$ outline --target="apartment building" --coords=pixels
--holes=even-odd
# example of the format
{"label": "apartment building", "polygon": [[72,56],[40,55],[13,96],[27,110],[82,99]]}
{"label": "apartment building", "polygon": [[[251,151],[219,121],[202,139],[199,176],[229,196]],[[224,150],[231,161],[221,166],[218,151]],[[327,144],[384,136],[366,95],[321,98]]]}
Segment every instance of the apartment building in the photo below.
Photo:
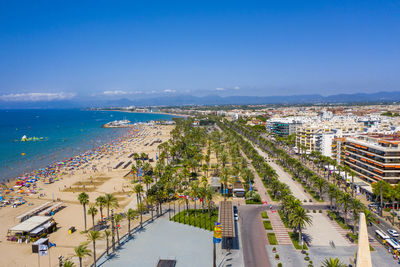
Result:
{"label": "apartment building", "polygon": [[334,120],[335,121],[321,121],[305,124],[297,128],[296,137],[296,147],[300,150],[305,147],[306,152],[309,153],[312,151],[317,151],[321,152],[325,156],[332,156],[332,143],[334,138],[353,135],[359,134],[363,133],[363,125],[352,120],[343,120],[338,121]]}
{"label": "apartment building", "polygon": [[364,135],[335,139],[333,147],[333,153],[338,161],[347,165],[364,180],[370,183],[382,180],[392,184],[397,184],[400,180],[400,134],[392,134],[388,135],[384,134],[366,134]]}
{"label": "apartment building", "polygon": [[293,134],[297,133],[296,132],[297,127],[301,126],[303,122],[302,121],[301,119],[293,118],[275,118],[268,120],[266,124],[267,131],[268,131],[279,136],[287,136]]}

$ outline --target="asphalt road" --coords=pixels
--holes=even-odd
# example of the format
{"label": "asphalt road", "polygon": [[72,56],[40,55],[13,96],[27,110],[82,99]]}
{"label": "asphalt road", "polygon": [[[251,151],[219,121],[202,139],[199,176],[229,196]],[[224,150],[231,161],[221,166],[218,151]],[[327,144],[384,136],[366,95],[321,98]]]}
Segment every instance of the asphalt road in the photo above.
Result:
{"label": "asphalt road", "polygon": [[265,247],[267,243],[266,238],[267,238],[266,233],[261,221],[260,212],[267,208],[264,206],[254,206],[249,205],[245,206],[239,206],[239,214],[241,234],[242,245],[244,261],[244,267],[270,267],[271,265],[268,259],[267,253]]}

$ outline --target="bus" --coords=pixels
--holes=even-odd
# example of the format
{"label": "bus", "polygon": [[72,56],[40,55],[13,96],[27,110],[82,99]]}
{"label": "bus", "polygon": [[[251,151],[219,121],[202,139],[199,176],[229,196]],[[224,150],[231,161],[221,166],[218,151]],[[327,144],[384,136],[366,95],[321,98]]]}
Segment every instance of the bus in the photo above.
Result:
{"label": "bus", "polygon": [[399,250],[400,250],[400,245],[396,240],[392,239],[387,239],[386,241],[386,245],[387,244],[390,249],[391,247],[392,253],[394,253]]}
{"label": "bus", "polygon": [[377,239],[379,239],[382,243],[386,243],[385,242],[383,242],[387,240],[391,238],[385,233],[379,230],[375,230],[376,235]]}

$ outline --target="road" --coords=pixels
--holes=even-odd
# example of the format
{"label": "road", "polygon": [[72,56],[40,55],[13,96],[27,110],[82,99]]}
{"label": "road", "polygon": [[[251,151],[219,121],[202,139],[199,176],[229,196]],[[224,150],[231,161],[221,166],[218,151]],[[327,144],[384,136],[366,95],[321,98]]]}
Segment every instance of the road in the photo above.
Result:
{"label": "road", "polygon": [[271,265],[269,261],[265,247],[267,243],[267,239],[266,232],[262,224],[260,213],[261,211],[265,210],[265,206],[256,206],[249,205],[245,206],[239,206],[239,210],[240,226],[242,245],[244,260],[244,267],[270,267]]}

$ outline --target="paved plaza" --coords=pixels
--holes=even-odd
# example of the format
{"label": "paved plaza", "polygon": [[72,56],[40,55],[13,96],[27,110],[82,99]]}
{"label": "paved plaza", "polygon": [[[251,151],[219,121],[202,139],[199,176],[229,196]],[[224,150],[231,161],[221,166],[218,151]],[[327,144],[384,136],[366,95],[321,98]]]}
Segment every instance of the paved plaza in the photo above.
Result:
{"label": "paved plaza", "polygon": [[[133,235],[134,239],[127,242],[117,251],[116,255],[109,258],[104,257],[100,259],[98,266],[111,267],[123,267],[128,266],[153,267],[157,265],[159,259],[173,259],[177,260],[176,267],[194,266],[192,267],[212,266],[212,258],[213,252],[212,239],[213,233],[202,229],[190,226],[169,221],[168,218],[163,217],[150,224],[142,231]],[[220,258],[223,255],[218,253]]]}
{"label": "paved plaza", "polygon": [[[307,267],[309,262],[304,260],[306,255],[302,254],[300,250],[295,250],[293,246],[283,245],[279,245],[275,246],[267,245],[266,248],[271,264],[271,266],[276,266],[280,262],[285,266]],[[356,246],[348,247],[350,246],[339,247],[333,248],[325,246],[314,246],[310,247],[308,251],[310,259],[313,263],[314,266],[321,266],[322,262],[326,259],[330,257],[335,258],[340,258],[341,261],[347,264],[350,264],[350,258],[354,258],[355,253],[357,250]],[[373,266],[399,266],[399,264],[394,261],[389,253],[385,249],[380,247],[375,252],[371,252],[371,255]],[[276,247],[277,251],[276,253],[280,255],[280,260],[275,260],[275,253],[272,253],[272,247]]]}
{"label": "paved plaza", "polygon": [[333,242],[335,246],[351,246],[351,243],[345,238],[345,234],[347,231],[342,229],[336,222],[330,220],[325,214],[321,213],[309,213],[310,216],[312,216],[312,225],[307,225],[305,230],[303,231],[309,240],[312,246],[330,246],[330,242]]}

